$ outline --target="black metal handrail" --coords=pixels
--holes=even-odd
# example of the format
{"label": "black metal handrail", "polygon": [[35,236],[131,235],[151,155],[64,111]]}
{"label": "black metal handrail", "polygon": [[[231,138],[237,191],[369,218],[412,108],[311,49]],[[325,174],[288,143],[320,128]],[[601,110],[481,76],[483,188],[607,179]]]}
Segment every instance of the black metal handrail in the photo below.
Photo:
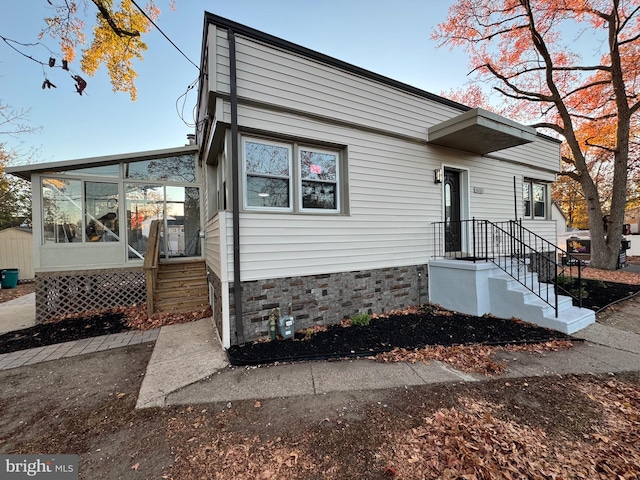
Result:
{"label": "black metal handrail", "polygon": [[576,305],[582,307],[581,269],[582,265],[581,260],[523,226],[521,221],[510,220],[501,222],[475,219],[469,220],[434,222],[434,253],[433,258],[447,258],[477,262],[482,261],[491,262],[553,308],[558,317],[558,294],[566,295],[574,299]]}

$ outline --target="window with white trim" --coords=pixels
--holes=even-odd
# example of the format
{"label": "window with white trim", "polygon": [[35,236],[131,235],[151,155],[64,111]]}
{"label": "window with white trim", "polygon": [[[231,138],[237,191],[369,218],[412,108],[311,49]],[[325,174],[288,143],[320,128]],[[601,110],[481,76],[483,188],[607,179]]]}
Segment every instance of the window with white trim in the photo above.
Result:
{"label": "window with white trim", "polygon": [[[244,137],[243,142],[244,192],[244,208],[250,210],[287,211],[317,213],[340,213],[340,167],[340,151],[332,150],[305,145]],[[291,161],[295,155],[296,162]]]}
{"label": "window with white trim", "polygon": [[523,181],[523,217],[526,219],[544,219],[548,218],[547,184],[528,180]]}
{"label": "window with white trim", "polygon": [[292,187],[291,182],[292,158],[292,147],[288,144],[245,138],[243,142],[243,150],[245,181],[245,208],[252,209],[264,209],[291,210]]}
{"label": "window with white trim", "polygon": [[301,197],[300,210],[320,210],[337,212],[339,208],[338,185],[339,176],[338,165],[338,153],[301,147],[298,152],[300,179],[300,189]]}

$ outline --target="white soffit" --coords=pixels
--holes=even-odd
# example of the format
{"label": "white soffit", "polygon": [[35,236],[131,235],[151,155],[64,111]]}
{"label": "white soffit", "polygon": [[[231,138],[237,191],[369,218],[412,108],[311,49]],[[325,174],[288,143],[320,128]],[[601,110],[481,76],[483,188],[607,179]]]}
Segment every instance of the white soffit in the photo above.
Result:
{"label": "white soffit", "polygon": [[428,143],[474,153],[481,155],[532,142],[536,139],[536,130],[480,108],[476,108],[443,122],[428,129]]}

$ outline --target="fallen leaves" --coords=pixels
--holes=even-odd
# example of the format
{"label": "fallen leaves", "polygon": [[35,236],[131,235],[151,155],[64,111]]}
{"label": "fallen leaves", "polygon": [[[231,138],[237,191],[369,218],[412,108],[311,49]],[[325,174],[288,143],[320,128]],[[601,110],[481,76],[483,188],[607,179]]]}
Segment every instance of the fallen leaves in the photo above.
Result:
{"label": "fallen leaves", "polygon": [[127,327],[138,330],[148,330],[158,328],[167,325],[186,323],[213,316],[210,308],[189,312],[164,313],[160,312],[148,317],[147,313],[146,304],[140,304],[131,306],[122,306],[105,309],[100,309],[88,311],[84,311],[48,320],[46,323],[56,323],[68,319],[76,319],[90,317],[96,315],[102,315],[106,313],[121,313],[125,315]]}
{"label": "fallen leaves", "polygon": [[503,406],[488,402],[465,398],[458,399],[460,407],[444,408],[424,418],[419,426],[394,433],[380,457],[396,466],[399,478],[488,479],[551,478],[640,479],[640,391],[636,385],[629,385],[622,382],[608,382],[603,386],[596,383],[568,382],[566,388],[578,388],[598,401],[604,412],[604,423],[595,424],[592,434],[586,436],[585,441],[551,440],[542,429],[525,426],[514,421],[498,418]]}
{"label": "fallen leaves", "polygon": [[525,352],[542,353],[546,351],[556,351],[573,347],[573,343],[569,341],[561,341],[556,340],[537,344],[498,346],[494,347],[479,345],[446,347],[442,346],[432,346],[421,349],[408,350],[403,348],[396,348],[389,352],[379,354],[375,357],[376,361],[385,363],[404,362],[414,363],[423,362],[428,364],[429,360],[439,361],[450,365],[465,372],[480,373],[488,376],[497,375],[503,372],[506,365],[493,359],[492,355],[497,352]]}
{"label": "fallen leaves", "polygon": [[[264,414],[251,408],[256,402],[246,403],[247,410],[226,410],[214,415],[191,408],[177,413],[168,426],[175,456],[171,472],[181,479],[212,478],[229,479],[288,479],[321,478],[329,480],[352,478],[520,479],[524,478],[557,479],[579,478],[590,479],[640,479],[640,384],[606,379],[573,379],[567,377],[557,381],[558,388],[580,391],[570,399],[592,403],[599,413],[589,424],[583,436],[555,434],[515,416],[501,396],[492,395],[489,400],[473,390],[465,389],[435,408],[428,406],[397,404],[392,408],[372,407],[363,419],[353,423],[354,432],[347,432],[332,418],[326,417],[319,425],[316,420],[303,429],[261,430],[254,421],[265,422]],[[487,382],[495,386],[510,384],[508,388],[521,390],[520,396],[532,385],[539,388],[541,380],[526,381]],[[248,429],[238,427],[238,420],[251,425]],[[364,442],[363,437],[376,438],[378,442]],[[191,427],[195,421],[204,426],[195,430]],[[535,351],[542,347],[530,346]]]}
{"label": "fallen leaves", "polygon": [[589,267],[584,267],[581,272],[582,278],[588,279],[599,280],[607,282],[622,283],[634,285],[640,284],[640,274],[627,271],[623,269],[619,270],[602,270]]}

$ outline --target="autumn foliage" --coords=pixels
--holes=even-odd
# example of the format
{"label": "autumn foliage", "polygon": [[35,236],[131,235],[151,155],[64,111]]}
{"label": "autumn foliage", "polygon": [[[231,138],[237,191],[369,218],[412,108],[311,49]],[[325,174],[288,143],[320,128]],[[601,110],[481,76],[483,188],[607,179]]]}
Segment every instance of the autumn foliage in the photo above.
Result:
{"label": "autumn foliage", "polygon": [[[580,184],[589,213],[589,227],[592,239],[592,263],[599,268],[613,268],[620,244],[620,235],[626,202],[627,175],[635,149],[634,137],[638,128],[640,55],[640,0],[619,1],[615,0],[459,0],[450,8],[447,20],[438,26],[432,37],[442,45],[462,48],[468,53],[471,68],[479,80],[494,87],[505,103],[499,107],[502,113],[546,131],[565,140],[564,174]],[[598,175],[603,173],[601,165],[605,165],[610,194],[602,194]],[[609,234],[605,235],[601,217],[610,213]]]}
{"label": "autumn foliage", "polygon": [[[56,3],[52,0],[48,2],[54,7],[54,14],[44,19],[46,26],[40,37],[47,35],[59,40],[63,58],[69,63],[73,62],[76,58],[78,50],[82,49],[81,56],[81,70],[92,77],[102,65],[106,66],[114,92],[128,92],[133,102],[136,98],[137,90],[134,83],[137,76],[134,66],[134,60],[143,60],[143,54],[148,48],[142,37],[152,29],[151,20],[155,20],[160,14],[160,10],[152,0],[148,1],[141,11],[132,0],[68,0]],[[96,19],[89,45],[85,48],[87,41],[84,31],[85,27],[84,16],[89,13]]]}

